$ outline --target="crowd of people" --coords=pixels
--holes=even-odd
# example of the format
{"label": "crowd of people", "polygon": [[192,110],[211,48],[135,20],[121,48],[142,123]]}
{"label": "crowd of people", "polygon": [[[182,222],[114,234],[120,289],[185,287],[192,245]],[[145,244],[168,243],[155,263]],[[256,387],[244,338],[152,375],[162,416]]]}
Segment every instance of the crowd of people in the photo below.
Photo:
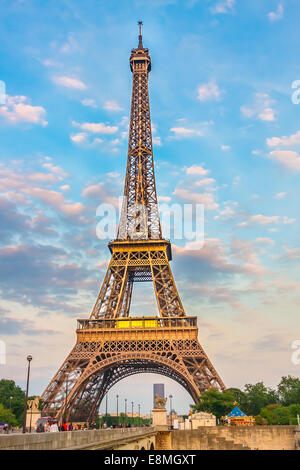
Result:
{"label": "crowd of people", "polygon": [[61,432],[74,431],[87,430],[91,430],[96,429],[96,427],[95,423],[92,423],[83,425],[77,424],[74,427],[73,423],[63,423],[59,426],[57,422],[51,422],[53,423],[49,423],[45,424],[41,423],[37,426],[36,431],[37,432],[39,433],[44,432]]}

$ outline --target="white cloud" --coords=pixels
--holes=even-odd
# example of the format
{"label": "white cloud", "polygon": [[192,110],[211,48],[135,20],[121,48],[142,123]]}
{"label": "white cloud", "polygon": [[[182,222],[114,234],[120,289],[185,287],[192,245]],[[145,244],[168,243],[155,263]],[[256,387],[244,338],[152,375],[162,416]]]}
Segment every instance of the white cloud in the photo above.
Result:
{"label": "white cloud", "polygon": [[87,88],[84,82],[78,79],[73,77],[63,76],[55,76],[54,78],[53,76],[53,80],[56,84],[69,88],[74,89],[83,90]]}
{"label": "white cloud", "polygon": [[82,193],[82,196],[86,198],[91,198],[100,200],[101,202],[105,202],[111,204],[115,207],[119,207],[119,199],[116,197],[111,195],[111,192],[105,187],[104,183],[100,183],[96,185],[91,185],[85,188]]}
{"label": "white cloud", "polygon": [[71,189],[72,188],[68,185],[63,185],[59,188],[63,191],[70,191]]}
{"label": "white cloud", "polygon": [[59,66],[59,63],[56,62],[49,58],[44,60],[42,61],[44,62],[42,62],[45,67],[55,67]]}
{"label": "white cloud", "polygon": [[75,52],[75,51],[80,49],[78,42],[76,41],[72,35],[69,35],[67,40],[62,46],[61,45],[60,52],[64,54]]}
{"label": "white cloud", "polygon": [[186,170],[186,174],[191,175],[199,175],[204,176],[210,173],[210,170],[206,169],[199,165],[194,165],[190,167],[187,167]]}
{"label": "white cloud", "polygon": [[288,216],[284,216],[282,219],[283,224],[286,224],[284,225],[288,224],[288,225],[292,224],[296,222],[296,219],[287,217]]}
{"label": "white cloud", "polygon": [[[228,204],[224,203],[226,204],[224,209],[220,211],[219,210],[219,215],[216,215],[214,218],[217,220],[221,219],[228,220],[229,220],[235,217],[236,216],[236,212],[234,208],[229,206],[230,202],[229,202]],[[233,206],[236,206],[237,203],[232,203]]]}
{"label": "white cloud", "polygon": [[227,145],[222,145],[221,148],[221,150],[226,151],[231,149],[231,147]]}
{"label": "white cloud", "polygon": [[24,188],[24,193],[31,196],[41,200],[47,204],[55,209],[60,211],[66,215],[70,216],[74,216],[78,215],[83,212],[84,207],[82,203],[68,203],[62,194],[56,191],[39,188]]}
{"label": "white cloud", "polygon": [[176,188],[173,194],[179,198],[181,200],[190,203],[203,204],[207,210],[215,210],[219,207],[218,205],[214,200],[213,194],[211,193],[199,193],[193,192],[187,189],[181,188]]}
{"label": "white cloud", "polygon": [[174,138],[180,139],[183,138],[187,138],[203,136],[203,131],[199,130],[191,129],[183,127],[175,127],[170,129],[170,131],[174,133],[173,139]]}
{"label": "white cloud", "polygon": [[44,163],[41,165],[49,171],[57,175],[59,179],[63,179],[70,175],[68,175],[67,171],[66,173],[61,167],[57,165],[53,165],[53,163],[51,163],[51,158],[49,157],[44,158],[46,159],[48,163]]}
{"label": "white cloud", "polygon": [[268,13],[269,20],[272,22],[277,21],[283,18],[284,10],[282,3],[279,3],[277,10],[274,12],[272,12]]}
{"label": "white cloud", "polygon": [[163,145],[162,144],[161,141],[161,137],[155,136],[157,137],[153,137],[152,140],[153,144],[159,146]]}
{"label": "white cloud", "polygon": [[280,192],[275,195],[275,199],[282,199],[286,197],[287,193],[285,192]]}
{"label": "white cloud", "polygon": [[218,86],[214,80],[213,79],[209,82],[201,85],[197,88],[197,99],[201,101],[218,100],[219,100],[221,96],[221,92]]}
{"label": "white cloud", "polygon": [[274,160],[289,169],[292,170],[300,171],[300,157],[297,152],[289,150],[276,150],[269,153],[268,156],[270,159]]}
{"label": "white cloud", "polygon": [[260,214],[256,215],[249,216],[248,220],[241,223],[237,224],[238,227],[248,227],[246,226],[257,224],[257,225],[266,226],[273,224],[278,224],[280,220],[280,216],[267,216]]}
{"label": "white cloud", "polygon": [[293,219],[286,216],[281,217],[279,216],[267,216],[260,214],[256,215],[252,215],[247,218],[249,219],[236,225],[239,227],[247,227],[253,225],[268,226],[273,224],[277,224],[281,223],[285,225],[289,225],[295,223],[297,219]]}
{"label": "white cloud", "polygon": [[87,99],[83,99],[81,102],[83,106],[86,106],[94,108],[98,108],[98,106],[95,101],[94,99],[90,99],[86,98]]}
{"label": "white cloud", "polygon": [[215,6],[211,8],[211,12],[214,14],[225,14],[230,13],[233,11],[235,4],[235,0],[223,0],[225,1],[218,2]]}
{"label": "white cloud", "polygon": [[275,119],[275,111],[271,108],[265,108],[260,112],[258,116],[260,120],[265,121],[274,121]]}
{"label": "white cloud", "polygon": [[119,127],[115,126],[110,126],[100,122],[98,123],[87,123],[89,122],[83,123],[78,123],[74,121],[72,123],[74,127],[78,127],[85,131],[96,134],[113,134],[117,132]]}
{"label": "white cloud", "polygon": [[152,143],[157,146],[161,146],[162,144],[161,137],[160,137],[156,135],[157,131],[157,127],[155,123],[152,122],[151,124],[152,136]]}
{"label": "white cloud", "polygon": [[296,133],[290,136],[284,136],[280,138],[278,137],[267,138],[266,142],[269,147],[287,147],[300,145],[300,131],[297,131]]}
{"label": "white cloud", "polygon": [[171,202],[171,197],[167,196],[158,196],[158,200],[159,202],[163,202],[167,203]]}
{"label": "white cloud", "polygon": [[45,120],[46,110],[41,106],[33,106],[27,103],[28,99],[26,96],[7,96],[5,105],[0,106],[0,116],[4,117],[7,121],[13,124],[23,122],[31,123],[36,124],[40,124],[45,126],[49,123]]}
{"label": "white cloud", "polygon": [[260,244],[258,245],[269,246],[273,246],[275,245],[275,241],[273,239],[266,237],[258,237],[257,239],[256,237],[255,243]]}
{"label": "white cloud", "polygon": [[255,93],[254,98],[254,103],[250,105],[245,105],[240,108],[243,115],[248,118],[255,118],[264,121],[268,121],[270,122],[275,121],[275,111],[272,107],[275,101],[271,99],[267,93]]}
{"label": "white cloud", "polygon": [[122,109],[116,101],[113,100],[109,100],[104,103],[103,108],[104,109],[108,111],[112,111],[114,112],[121,111]]}
{"label": "white cloud", "polygon": [[87,142],[87,133],[83,132],[82,133],[72,134],[70,137],[72,141],[73,142],[77,144],[83,144]]}
{"label": "white cloud", "polygon": [[205,186],[209,186],[217,182],[216,181],[214,178],[205,178],[199,181],[195,182],[195,186],[200,187]]}

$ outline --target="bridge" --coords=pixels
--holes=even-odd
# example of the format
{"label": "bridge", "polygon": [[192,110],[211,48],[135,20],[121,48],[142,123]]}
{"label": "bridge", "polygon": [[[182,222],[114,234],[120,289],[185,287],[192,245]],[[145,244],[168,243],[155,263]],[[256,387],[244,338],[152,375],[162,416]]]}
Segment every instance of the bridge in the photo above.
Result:
{"label": "bridge", "polygon": [[81,431],[46,433],[20,434],[0,435],[0,450],[155,450],[155,439],[157,432],[153,426],[149,428],[133,428]]}
{"label": "bridge", "polygon": [[282,425],[278,426],[228,427],[222,426],[201,427],[193,430],[168,431],[166,427],[162,428],[158,427],[132,428],[66,432],[0,435],[0,450],[135,450],[160,451],[175,450],[179,451],[192,450],[291,450],[300,450],[300,426]]}

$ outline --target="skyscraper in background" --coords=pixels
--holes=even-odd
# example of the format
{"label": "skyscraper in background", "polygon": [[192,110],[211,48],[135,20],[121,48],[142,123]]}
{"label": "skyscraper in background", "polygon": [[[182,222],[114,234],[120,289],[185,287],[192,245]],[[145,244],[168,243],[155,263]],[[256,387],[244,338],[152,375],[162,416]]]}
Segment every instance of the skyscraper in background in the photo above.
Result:
{"label": "skyscraper in background", "polygon": [[166,397],[165,396],[165,388],[164,384],[154,384],[153,387],[153,405],[155,408],[155,395],[157,395],[162,398]]}

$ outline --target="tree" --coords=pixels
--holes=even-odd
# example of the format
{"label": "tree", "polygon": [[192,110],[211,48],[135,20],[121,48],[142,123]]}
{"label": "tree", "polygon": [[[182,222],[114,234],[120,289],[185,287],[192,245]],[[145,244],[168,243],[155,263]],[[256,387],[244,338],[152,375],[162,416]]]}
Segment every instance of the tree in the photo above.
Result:
{"label": "tree", "polygon": [[0,403],[0,422],[11,425],[12,426],[17,426],[17,424],[18,424],[15,416],[11,410],[7,409]]}
{"label": "tree", "polygon": [[245,384],[245,391],[247,398],[247,402],[246,409],[243,411],[247,414],[253,416],[260,414],[260,410],[270,404],[275,404],[279,401],[277,393],[273,390],[266,387],[262,381],[254,385],[250,384]]}
{"label": "tree", "polygon": [[11,406],[11,410],[17,420],[18,424],[21,425],[23,421],[24,412],[25,404],[25,392],[18,386],[16,386],[15,382],[12,380],[1,379],[0,382],[0,402],[4,408],[9,409]]}
{"label": "tree", "polygon": [[204,411],[209,412],[213,414],[218,418],[224,416],[230,412],[234,407],[236,403],[234,395],[231,391],[227,390],[221,392],[216,389],[211,389],[200,394],[199,402],[193,406],[194,411]]}
{"label": "tree", "polygon": [[245,412],[248,408],[248,398],[246,393],[241,390],[237,388],[228,388],[227,391],[230,391],[234,396],[236,402],[241,410]]}
{"label": "tree", "polygon": [[258,425],[267,425],[268,423],[267,419],[263,418],[261,415],[257,415],[256,417],[255,415],[255,424]]}
{"label": "tree", "polygon": [[278,386],[279,397],[281,401],[284,406],[288,406],[292,404],[300,404],[300,379],[289,375],[288,377],[282,377],[281,381]]}
{"label": "tree", "polygon": [[[269,405],[261,409],[259,416],[266,421],[266,424],[273,425],[297,425],[297,417],[300,413],[300,405],[293,404],[287,407],[282,406],[278,404],[272,404],[274,405]],[[255,424],[259,424],[257,421],[257,419]]]}
{"label": "tree", "polygon": [[260,410],[260,416],[267,422],[265,423],[271,425],[275,425],[279,424],[278,421],[278,411],[277,413],[278,408],[280,408],[282,407],[278,404],[270,404],[272,405],[268,405]]}

